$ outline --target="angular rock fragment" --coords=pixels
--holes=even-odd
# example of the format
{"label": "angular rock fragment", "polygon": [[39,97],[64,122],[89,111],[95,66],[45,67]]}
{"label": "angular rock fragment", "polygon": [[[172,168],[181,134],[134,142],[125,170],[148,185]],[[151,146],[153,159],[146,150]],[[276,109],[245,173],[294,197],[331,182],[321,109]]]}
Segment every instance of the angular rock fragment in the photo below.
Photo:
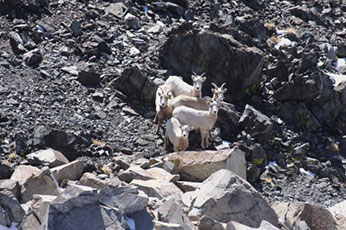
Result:
{"label": "angular rock fragment", "polygon": [[27,155],[26,156],[30,164],[35,165],[46,165],[50,167],[50,168],[58,166],[69,163],[68,159],[60,152],[50,148],[45,150],[40,150]]}
{"label": "angular rock fragment", "polygon": [[84,165],[81,161],[77,160],[76,160],[66,164],[56,167],[52,168],[51,171],[53,175],[60,184],[64,179],[75,180],[79,180],[82,175],[84,171],[85,166]]}

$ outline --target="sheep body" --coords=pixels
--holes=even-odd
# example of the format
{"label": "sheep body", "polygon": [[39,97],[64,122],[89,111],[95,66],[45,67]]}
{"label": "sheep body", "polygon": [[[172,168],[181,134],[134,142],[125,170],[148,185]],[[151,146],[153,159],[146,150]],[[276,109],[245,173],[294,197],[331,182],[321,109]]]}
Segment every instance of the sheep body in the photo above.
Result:
{"label": "sheep body", "polygon": [[171,117],[172,111],[171,102],[170,98],[172,97],[172,91],[170,87],[170,86],[164,84],[160,86],[159,86],[156,92],[155,104],[156,106],[156,114],[154,119],[154,123],[158,123],[158,126],[156,132],[158,134],[162,121],[167,120]]}
{"label": "sheep body", "polygon": [[187,125],[182,126],[179,121],[175,118],[172,117],[172,118],[167,121],[166,123],[165,144],[165,146],[166,150],[168,146],[168,142],[170,142],[173,144],[173,148],[175,152],[180,151],[185,151],[188,147],[189,143],[188,138],[189,132],[191,131],[191,127]]}
{"label": "sheep body", "polygon": [[220,105],[219,107],[220,100],[208,102],[209,106],[209,111],[202,110],[198,110],[185,106],[181,106],[173,110],[172,117],[178,119],[182,125],[187,125],[191,126],[193,130],[199,130],[201,135],[201,147],[205,149],[205,143],[209,146],[210,131],[213,127],[217,119],[217,115]]}
{"label": "sheep body", "polygon": [[184,80],[177,76],[171,76],[166,80],[165,84],[169,85],[171,87],[173,94],[175,97],[181,95],[191,96],[196,97],[201,97],[202,93],[201,92],[202,88],[202,84],[206,79],[206,77],[203,77],[204,74],[200,76],[196,75],[192,75],[192,79],[194,83],[193,85],[189,85],[189,84],[183,81]]}

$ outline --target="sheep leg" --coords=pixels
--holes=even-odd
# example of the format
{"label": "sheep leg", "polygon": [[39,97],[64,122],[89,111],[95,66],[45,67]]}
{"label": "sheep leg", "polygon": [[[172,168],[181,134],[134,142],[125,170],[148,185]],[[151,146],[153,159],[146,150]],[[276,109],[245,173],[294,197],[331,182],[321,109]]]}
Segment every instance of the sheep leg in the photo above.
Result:
{"label": "sheep leg", "polygon": [[204,150],[205,146],[205,132],[201,130],[200,129],[201,139],[201,146]]}
{"label": "sheep leg", "polygon": [[158,122],[158,117],[157,112],[156,114],[153,121],[155,124]]}
{"label": "sheep leg", "polygon": [[161,126],[161,121],[162,120],[158,119],[158,124],[156,132],[156,134],[158,134]]}
{"label": "sheep leg", "polygon": [[168,143],[169,141],[167,133],[166,132],[165,139],[165,149],[168,149]]}

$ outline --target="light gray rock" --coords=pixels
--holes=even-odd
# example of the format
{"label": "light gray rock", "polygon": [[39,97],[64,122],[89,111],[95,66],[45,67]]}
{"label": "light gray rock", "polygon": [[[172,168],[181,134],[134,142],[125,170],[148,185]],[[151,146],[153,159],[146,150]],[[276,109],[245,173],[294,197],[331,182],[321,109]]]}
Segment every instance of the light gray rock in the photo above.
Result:
{"label": "light gray rock", "polygon": [[327,209],[332,213],[330,214],[332,214],[336,224],[337,224],[337,226],[338,230],[342,230],[345,225],[346,227],[346,201],[343,201]]}
{"label": "light gray rock", "polygon": [[113,3],[109,5],[109,6],[105,8],[105,12],[110,13],[119,18],[122,18],[123,17],[125,12],[127,8],[125,6],[122,2],[117,2],[119,3]]}
{"label": "light gray rock", "polygon": [[278,202],[278,201],[271,204],[271,206],[275,211],[280,219],[293,225],[293,226],[300,221],[305,221],[308,226],[309,226],[311,230],[321,230],[325,229],[332,230],[337,230],[337,226],[331,213],[326,209],[322,207],[306,203],[300,202]]}
{"label": "light gray rock", "polygon": [[60,194],[60,189],[55,178],[53,176],[48,167],[43,167],[39,173],[28,178],[24,181],[21,187],[20,198],[21,202],[26,202],[32,199],[34,194],[49,195],[56,195]]}
{"label": "light gray rock", "polygon": [[126,182],[126,183],[130,183],[131,181],[135,179],[142,180],[147,180],[154,179],[150,173],[140,167],[135,165],[136,166],[132,166],[126,170],[120,173],[118,176],[119,179]]}
{"label": "light gray rock", "polygon": [[14,180],[8,179],[4,179],[6,180],[0,180],[0,191],[6,190],[11,192],[18,200],[19,198],[19,193],[20,191],[19,182]]}
{"label": "light gray rock", "polygon": [[120,212],[114,209],[98,205],[98,199],[97,190],[84,186],[70,186],[54,200],[49,207],[47,218],[42,225],[42,229],[47,230],[68,230],[72,229],[81,230],[99,230],[104,229],[108,230],[115,229],[125,229],[126,226],[125,219]]}
{"label": "light gray rock", "polygon": [[274,225],[278,225],[278,217],[274,211],[265,201],[260,195],[249,183],[232,172],[225,169],[221,169],[213,174],[202,183],[199,190],[192,192],[193,201],[190,207],[189,217],[197,221],[202,215],[207,215],[219,222],[226,223],[230,221],[235,221],[251,227],[256,227],[260,226],[262,220],[266,220]]}
{"label": "light gray rock", "polygon": [[242,178],[246,179],[246,166],[245,153],[237,148],[232,148],[234,149],[229,149],[217,151],[206,150],[204,151],[187,151],[172,153],[168,155],[168,161],[173,162],[177,166],[178,170],[181,180],[190,181],[200,182],[206,179],[212,174],[217,171],[221,169],[227,169],[237,174]]}
{"label": "light gray rock", "polygon": [[40,150],[36,152],[31,153],[25,156],[31,165],[46,165],[50,167],[50,168],[58,166],[69,163],[68,159],[60,152],[50,148],[45,150]]}
{"label": "light gray rock", "polygon": [[98,178],[97,177],[97,176],[91,173],[85,172],[81,178],[78,183],[81,185],[88,186],[97,189],[102,189],[109,188],[109,184],[105,181]]}
{"label": "light gray rock", "polygon": [[148,180],[146,181],[134,179],[130,184],[135,186],[140,190],[141,190],[150,197],[156,197],[160,199],[169,198],[167,197],[172,197],[177,200],[179,200],[182,194],[182,191],[173,183],[162,180]]}
{"label": "light gray rock", "polygon": [[159,221],[155,221],[155,230],[184,230],[184,229],[180,224],[170,223],[163,222]]}
{"label": "light gray rock", "polygon": [[15,170],[10,179],[19,182],[19,184],[23,184],[24,181],[28,178],[39,173],[41,171],[37,168],[32,166],[23,165],[19,165]]}
{"label": "light gray rock", "polygon": [[183,229],[187,230],[190,229],[194,229],[194,225],[191,223],[189,219],[185,214],[183,210],[183,206],[182,205],[178,203],[172,198],[166,201],[162,204],[158,210],[158,213],[159,221],[165,222],[178,224],[183,227]]}
{"label": "light gray rock", "polygon": [[16,222],[18,223],[22,221],[24,217],[25,213],[24,209],[22,207],[18,201],[12,193],[8,191],[0,191],[0,205],[10,211],[7,213],[11,220],[11,222]]}
{"label": "light gray rock", "polygon": [[210,217],[203,215],[199,221],[198,226],[198,230],[211,230],[209,229],[218,230],[225,230],[226,228],[226,224],[222,223],[221,223]]}
{"label": "light gray rock", "polygon": [[58,183],[62,183],[60,182],[65,179],[74,180],[79,180],[84,171],[85,166],[84,165],[81,161],[77,160],[76,160],[66,164],[56,167],[52,168],[51,171],[54,176],[58,182]]}
{"label": "light gray rock", "polygon": [[180,176],[177,174],[175,174],[173,175],[168,172],[162,168],[156,167],[154,167],[146,170],[154,179],[163,180],[175,183],[176,182],[179,180]]}
{"label": "light gray rock", "polygon": [[122,211],[126,214],[129,214],[140,211],[145,210],[147,205],[148,205],[148,197],[141,196],[138,191],[137,188],[133,187],[117,187],[119,188],[102,189],[99,193],[99,198],[98,198],[100,203],[109,207],[116,208]]}

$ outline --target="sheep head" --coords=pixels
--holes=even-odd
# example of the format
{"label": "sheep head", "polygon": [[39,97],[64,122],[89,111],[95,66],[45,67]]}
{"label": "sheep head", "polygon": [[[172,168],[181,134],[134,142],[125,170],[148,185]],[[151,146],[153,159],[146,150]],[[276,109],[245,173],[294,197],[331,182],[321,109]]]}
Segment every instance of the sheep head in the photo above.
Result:
{"label": "sheep head", "polygon": [[192,72],[193,74],[191,77],[193,81],[193,86],[195,91],[199,91],[198,92],[202,90],[202,85],[205,80],[206,80],[205,73],[203,73],[200,75],[198,75],[194,72]]}

